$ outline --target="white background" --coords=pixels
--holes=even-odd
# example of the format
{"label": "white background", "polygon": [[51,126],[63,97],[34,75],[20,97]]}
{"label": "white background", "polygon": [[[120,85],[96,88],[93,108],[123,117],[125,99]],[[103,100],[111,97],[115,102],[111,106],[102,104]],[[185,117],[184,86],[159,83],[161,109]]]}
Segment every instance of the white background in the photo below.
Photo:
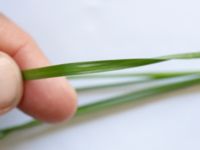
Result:
{"label": "white background", "polygon": [[[41,48],[53,63],[59,63],[80,61],[121,58],[150,57],[167,54],[196,51],[200,50],[200,11],[199,7],[200,3],[198,0],[169,0],[165,1],[161,0],[104,0],[42,0],[19,0],[17,1],[8,0],[0,2],[0,10],[8,16],[34,37]],[[185,150],[187,149],[200,150],[200,128],[199,113],[200,115],[199,87],[193,87],[188,89],[165,96],[157,97],[144,104],[139,104],[89,115],[71,122],[51,127],[45,126],[16,133],[12,135],[0,142],[0,150],[42,150],[46,149],[51,150],[64,150],[68,149],[73,150],[131,150],[135,149],[140,150],[175,150],[180,149]],[[175,61],[144,68],[158,70],[192,69],[199,68],[199,61],[184,61],[174,62]],[[0,126],[3,127],[28,120],[29,118],[16,110],[0,118]],[[96,93],[93,97],[86,94],[79,95],[79,103],[90,100],[99,95],[111,93],[108,91]]]}

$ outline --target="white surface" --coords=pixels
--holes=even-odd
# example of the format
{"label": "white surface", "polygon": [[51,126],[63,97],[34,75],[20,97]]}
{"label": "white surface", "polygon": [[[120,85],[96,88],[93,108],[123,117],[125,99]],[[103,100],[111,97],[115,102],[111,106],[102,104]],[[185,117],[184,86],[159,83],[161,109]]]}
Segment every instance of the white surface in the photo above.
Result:
{"label": "white surface", "polygon": [[[195,51],[200,49],[200,11],[199,7],[200,3],[198,0],[170,0],[166,1],[156,0],[81,0],[74,1],[66,0],[58,0],[54,1],[44,0],[19,0],[17,1],[8,0],[0,2],[0,10],[11,18],[32,35],[49,58],[55,63],[102,59],[141,57],[149,57],[167,54],[183,52]],[[14,134],[0,142],[0,149],[5,150],[41,150],[45,149],[52,150],[64,150],[68,149],[75,150],[113,150],[131,150],[135,149],[144,150],[175,150],[180,149],[185,150],[187,149],[200,150],[200,129],[199,113],[200,115],[199,87],[195,87],[170,95],[159,97],[144,104],[139,104],[123,108],[114,109],[104,113],[92,114],[63,125],[57,125],[53,127],[41,127]],[[144,68],[150,70],[159,70],[190,69],[199,68],[198,61],[178,61],[175,66],[173,62],[169,62]],[[15,110],[9,114],[0,118],[0,127],[21,122],[28,119],[28,117]],[[84,95],[80,95],[79,101],[83,102],[94,97]],[[108,90],[106,94],[111,93]]]}

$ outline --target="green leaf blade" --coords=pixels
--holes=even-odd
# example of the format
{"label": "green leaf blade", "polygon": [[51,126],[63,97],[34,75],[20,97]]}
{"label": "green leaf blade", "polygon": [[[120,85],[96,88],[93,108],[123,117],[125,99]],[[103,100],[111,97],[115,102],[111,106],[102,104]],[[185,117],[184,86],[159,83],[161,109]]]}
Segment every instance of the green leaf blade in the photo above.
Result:
{"label": "green leaf blade", "polygon": [[96,61],[88,62],[74,63],[57,65],[46,67],[28,70],[23,71],[23,75],[25,80],[31,80],[47,78],[61,76],[67,76],[85,74],[94,73],[110,71],[124,69],[142,66],[145,65],[156,63],[163,61],[164,60],[158,59],[124,59],[122,60],[114,60]]}
{"label": "green leaf blade", "polygon": [[200,76],[195,76],[191,75],[193,76],[187,76],[190,77],[180,81],[175,81],[171,83],[166,83],[162,85],[156,86],[151,87],[140,90],[123,95],[119,96],[93,103],[83,106],[79,107],[78,112],[77,110],[77,115],[84,114],[82,113],[87,113],[92,111],[96,111],[100,109],[103,109],[111,107],[115,105],[123,104],[129,102],[142,99],[169,92],[179,89],[187,87],[198,84],[200,83]]}
{"label": "green leaf blade", "polygon": [[62,76],[68,76],[85,74],[103,72],[118,70],[132,68],[161,62],[176,59],[189,59],[200,58],[200,52],[196,52],[192,53],[188,53],[171,55],[169,55],[160,57],[150,58],[130,59],[109,60],[97,61],[81,62],[75,63],[63,64],[45,67],[33,69],[25,70],[22,73],[25,81],[26,80],[33,80],[47,78]]}
{"label": "green leaf blade", "polygon": [[[102,100],[102,101],[97,102],[82,106],[79,107],[77,111],[76,116],[98,111],[106,108],[110,108],[116,105],[119,105],[134,101],[144,99],[142,98],[147,98],[161,94],[167,93],[172,91],[184,88],[189,87],[193,85],[196,85],[200,83],[200,75],[188,75],[186,79],[175,81],[171,83],[167,83],[162,85],[156,86],[151,87],[140,90],[126,94],[119,96]],[[8,135],[14,132],[28,128],[30,128],[41,124],[43,123],[36,120],[25,124],[14,127],[9,128],[0,130],[0,139],[2,139],[6,137]]]}

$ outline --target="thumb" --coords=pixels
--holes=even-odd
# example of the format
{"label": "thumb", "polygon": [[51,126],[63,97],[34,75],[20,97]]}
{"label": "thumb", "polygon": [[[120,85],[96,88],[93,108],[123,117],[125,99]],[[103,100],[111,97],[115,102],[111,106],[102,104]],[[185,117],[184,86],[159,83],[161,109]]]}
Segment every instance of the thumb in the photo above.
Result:
{"label": "thumb", "polygon": [[16,106],[19,102],[22,96],[23,86],[23,82],[20,70],[18,67],[18,66],[12,58],[6,54],[2,52],[0,52],[0,114],[2,114],[8,111]]}

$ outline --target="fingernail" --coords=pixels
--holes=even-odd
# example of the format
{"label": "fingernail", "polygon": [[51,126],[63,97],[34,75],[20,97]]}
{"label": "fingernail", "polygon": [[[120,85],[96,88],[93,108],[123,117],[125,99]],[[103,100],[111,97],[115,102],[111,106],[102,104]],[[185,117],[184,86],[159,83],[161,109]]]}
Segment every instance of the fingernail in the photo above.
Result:
{"label": "fingernail", "polygon": [[23,82],[21,72],[18,66],[12,58],[6,54],[2,52],[0,52],[0,114],[3,114],[7,112],[18,105],[22,96],[23,90]]}

